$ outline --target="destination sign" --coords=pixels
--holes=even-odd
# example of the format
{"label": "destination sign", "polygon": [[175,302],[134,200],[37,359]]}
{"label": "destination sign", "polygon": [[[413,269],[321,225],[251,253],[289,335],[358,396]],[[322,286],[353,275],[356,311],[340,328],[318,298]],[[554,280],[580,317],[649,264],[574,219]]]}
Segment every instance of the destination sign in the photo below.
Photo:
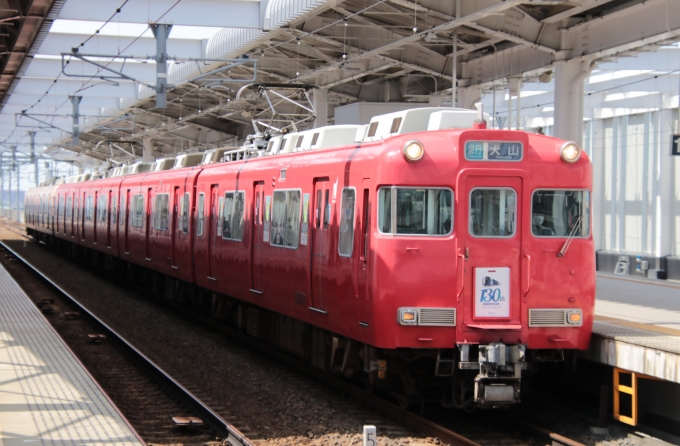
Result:
{"label": "destination sign", "polygon": [[523,154],[523,144],[520,142],[484,141],[467,141],[465,144],[465,159],[472,161],[518,161],[522,160]]}

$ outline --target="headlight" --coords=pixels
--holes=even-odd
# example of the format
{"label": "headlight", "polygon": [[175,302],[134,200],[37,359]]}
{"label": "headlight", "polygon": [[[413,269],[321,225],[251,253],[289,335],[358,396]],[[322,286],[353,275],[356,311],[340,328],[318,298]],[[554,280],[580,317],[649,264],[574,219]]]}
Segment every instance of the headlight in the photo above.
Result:
{"label": "headlight", "polygon": [[410,162],[414,162],[418,161],[423,157],[424,153],[424,148],[421,142],[414,140],[412,140],[407,142],[404,146],[403,151],[403,155],[406,160]]}
{"label": "headlight", "polygon": [[571,325],[581,325],[582,323],[582,312],[579,310],[571,310],[573,311],[568,311],[566,314],[567,323]]}
{"label": "headlight", "polygon": [[569,163],[573,163],[577,161],[580,157],[581,153],[581,149],[576,143],[572,142],[567,142],[562,145],[560,152],[560,158],[565,162]]}
{"label": "headlight", "polygon": [[398,314],[398,321],[400,325],[418,325],[418,310],[414,308],[400,308]]}

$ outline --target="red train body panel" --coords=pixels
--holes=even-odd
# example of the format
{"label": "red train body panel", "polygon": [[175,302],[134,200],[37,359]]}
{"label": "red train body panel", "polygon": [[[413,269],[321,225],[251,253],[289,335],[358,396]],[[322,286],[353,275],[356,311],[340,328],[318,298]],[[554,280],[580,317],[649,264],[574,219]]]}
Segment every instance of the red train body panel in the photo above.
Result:
{"label": "red train body panel", "polygon": [[[212,291],[299,320],[370,347],[392,351],[460,349],[459,361],[464,364],[470,347],[484,346],[483,356],[496,344],[525,346],[528,351],[582,350],[588,348],[594,311],[595,274],[592,233],[573,236],[535,223],[544,206],[568,208],[568,201],[580,196],[586,210],[592,185],[592,167],[585,153],[573,164],[560,160],[564,140],[516,131],[466,129],[411,133],[359,144],[302,153],[283,154],[213,165],[38,188],[27,192],[27,227],[34,233],[43,233],[136,264]],[[480,141],[521,143],[524,156],[512,162],[468,159],[463,151]],[[581,314],[582,320],[574,326],[530,320],[530,311],[557,309],[564,315]],[[411,309],[422,319],[429,308],[454,316],[454,322],[443,325],[411,323],[401,317]],[[425,155],[417,162],[408,162],[402,153],[406,144],[414,139],[423,144]],[[427,216],[427,233],[399,233],[399,227],[413,227],[413,215]],[[567,229],[589,223],[588,213],[568,222]],[[422,197],[419,202],[405,199],[411,195]],[[493,294],[494,285],[505,290]]]}

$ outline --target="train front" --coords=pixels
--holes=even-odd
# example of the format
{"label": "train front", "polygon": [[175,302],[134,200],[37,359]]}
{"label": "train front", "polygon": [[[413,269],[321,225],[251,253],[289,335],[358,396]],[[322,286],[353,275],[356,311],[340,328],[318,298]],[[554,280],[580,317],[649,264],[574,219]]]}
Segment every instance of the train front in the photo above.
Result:
{"label": "train front", "polygon": [[[541,362],[563,361],[570,352],[587,349],[591,334],[595,294],[595,269],[591,222],[592,166],[587,156],[576,144],[537,134],[479,128],[467,130],[423,132],[392,138],[382,175],[394,184],[379,189],[378,218],[382,273],[392,275],[389,282],[378,274],[377,308],[391,307],[391,329],[381,341],[392,346],[402,361],[409,362],[411,375],[446,384],[442,404],[458,407],[482,406],[495,407],[519,402],[522,377],[533,373]],[[402,379],[407,395],[409,377]],[[393,367],[402,370],[392,358]]]}

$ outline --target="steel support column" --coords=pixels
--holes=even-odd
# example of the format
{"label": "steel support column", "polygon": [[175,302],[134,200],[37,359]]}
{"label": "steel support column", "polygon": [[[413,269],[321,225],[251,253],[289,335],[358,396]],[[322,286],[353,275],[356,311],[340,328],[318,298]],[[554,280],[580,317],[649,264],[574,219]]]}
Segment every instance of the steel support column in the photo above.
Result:
{"label": "steel support column", "polygon": [[169,35],[173,25],[167,24],[152,24],[150,26],[156,40],[156,54],[155,58],[156,62],[156,108],[166,108],[167,104],[167,93],[168,89],[167,78],[167,61],[168,57],[166,51],[166,46]]}
{"label": "steel support column", "polygon": [[35,138],[36,132],[32,131],[28,132],[30,139],[30,160],[34,166],[34,179],[35,187],[38,187],[39,181],[39,165],[38,158],[35,153]]}
{"label": "steel support column", "polygon": [[154,161],[153,150],[153,146],[152,139],[150,138],[144,138],[143,141],[143,149],[142,162],[152,162]]}
{"label": "steel support column", "polygon": [[322,127],[327,125],[328,108],[327,99],[327,95],[322,91],[316,89],[312,91],[312,104],[314,109],[316,113],[316,118],[314,122],[314,128]]}
{"label": "steel support column", "polygon": [[82,98],[81,96],[71,96],[72,108],[73,130],[73,146],[75,147],[79,145],[79,137],[80,131],[79,120],[80,116],[79,111],[79,105]]}
{"label": "steel support column", "polygon": [[594,67],[589,61],[585,62],[577,60],[555,62],[555,84],[554,127],[553,136],[563,139],[573,141],[582,146],[583,139],[584,97],[584,87],[585,79],[590,73]]}

